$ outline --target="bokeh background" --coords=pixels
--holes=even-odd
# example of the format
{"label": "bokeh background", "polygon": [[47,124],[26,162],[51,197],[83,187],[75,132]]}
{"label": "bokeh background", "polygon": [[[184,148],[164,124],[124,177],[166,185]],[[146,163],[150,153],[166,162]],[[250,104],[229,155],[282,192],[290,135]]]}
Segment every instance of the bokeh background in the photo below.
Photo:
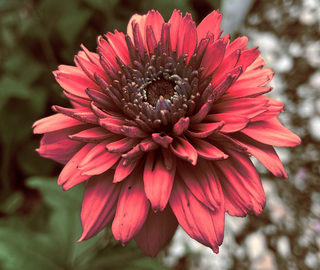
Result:
{"label": "bokeh background", "polygon": [[[0,172],[0,270],[44,270],[153,269],[157,270],[172,269],[179,270],[196,269],[251,269],[256,270],[293,269],[320,269],[320,96],[320,0],[312,0],[133,0],[0,0],[0,147],[1,151]],[[179,228],[172,240],[155,260],[145,257],[132,240],[125,248],[115,241],[108,227],[89,241],[77,243],[81,230],[79,215],[84,186],[80,185],[65,193],[55,182],[62,166],[54,162],[40,157],[36,152],[41,136],[32,134],[31,125],[38,119],[52,114],[51,105],[69,106],[52,74],[59,64],[73,65],[73,58],[83,44],[91,51],[95,50],[97,36],[116,29],[126,32],[126,24],[133,13],[143,14],[152,9],[160,10],[165,20],[169,19],[174,8],[191,13],[197,24],[212,10],[219,8],[224,13],[222,28],[234,39],[245,34],[250,40],[249,47],[259,46],[263,57],[276,74],[271,84],[275,89],[268,95],[285,103],[285,112],[280,115],[279,120],[302,138],[302,145],[292,149],[276,148],[289,176],[288,180],[277,180],[260,163],[253,159],[261,176],[267,198],[267,206],[260,217],[233,218],[226,215],[225,239],[218,255],[194,241]]]}

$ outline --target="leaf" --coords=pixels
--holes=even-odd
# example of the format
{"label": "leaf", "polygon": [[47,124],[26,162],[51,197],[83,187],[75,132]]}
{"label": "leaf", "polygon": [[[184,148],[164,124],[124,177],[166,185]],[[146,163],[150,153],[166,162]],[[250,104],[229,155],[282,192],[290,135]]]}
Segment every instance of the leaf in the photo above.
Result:
{"label": "leaf", "polygon": [[63,39],[67,44],[71,45],[76,38],[77,36],[87,23],[90,18],[92,14],[92,10],[77,9],[62,18],[57,22],[57,28],[60,34]]}
{"label": "leaf", "polygon": [[58,186],[56,182],[56,178],[48,177],[41,177],[31,177],[26,180],[26,185],[32,188],[37,188],[41,193],[46,204],[50,206],[55,209],[56,209],[80,210],[84,191],[84,185],[78,185],[71,189],[66,192],[62,190],[61,186]]}

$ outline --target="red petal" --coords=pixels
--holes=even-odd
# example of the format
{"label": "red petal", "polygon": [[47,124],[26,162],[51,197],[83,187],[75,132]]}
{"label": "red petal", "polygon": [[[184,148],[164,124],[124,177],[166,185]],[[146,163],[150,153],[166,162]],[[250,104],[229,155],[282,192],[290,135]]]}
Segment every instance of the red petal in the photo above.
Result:
{"label": "red petal", "polygon": [[124,166],[123,162],[127,159],[121,158],[116,168],[116,170],[114,176],[113,182],[115,183],[119,182],[123,180],[129,175],[130,175],[133,170],[134,170],[139,163],[140,159],[137,160],[132,163],[127,164],[129,165]]}
{"label": "red petal", "polygon": [[190,142],[196,150],[199,156],[205,159],[213,160],[217,160],[226,159],[228,156],[216,147],[210,143],[204,140],[195,138],[189,138]]}
{"label": "red petal", "polygon": [[95,83],[96,82],[94,76],[95,72],[96,73],[105,80],[109,80],[109,78],[106,74],[106,73],[100,64],[98,66],[94,64],[88,60],[83,58],[84,57],[76,56],[75,56],[74,60],[77,66],[82,69],[85,74]]}
{"label": "red petal", "polygon": [[228,159],[211,163],[214,166],[219,169],[220,173],[218,173],[221,185],[224,192],[225,196],[230,204],[226,203],[226,210],[230,215],[237,216],[244,216],[248,213],[254,212],[257,215],[261,214],[262,210],[266,203],[264,191],[258,174],[250,159],[247,155],[234,151],[230,149],[226,149],[226,153],[230,156]]}
{"label": "red petal", "polygon": [[190,165],[184,161],[177,161],[177,169],[179,174],[195,197],[201,202],[213,211],[220,209],[221,205],[221,189],[219,181],[214,173],[208,165],[206,160],[199,158],[197,163],[194,167],[190,167]]}
{"label": "red petal", "polygon": [[204,120],[204,121],[209,122],[213,122],[224,121],[225,125],[221,128],[220,132],[228,133],[235,132],[242,129],[246,127],[250,120],[248,117],[242,115],[229,113],[222,113],[220,114],[211,114],[206,116]]}
{"label": "red petal", "polygon": [[181,12],[175,9],[172,14],[171,19],[167,22],[171,24],[170,31],[170,38],[172,49],[173,50],[175,50],[177,45],[179,29],[180,23],[182,19],[182,17]]}
{"label": "red petal", "polygon": [[115,140],[120,139],[115,136],[113,137],[108,139],[100,143],[93,148],[86,156],[83,160],[78,167],[81,172],[82,175],[97,175],[102,173],[106,171],[112,167],[117,161],[120,157],[120,154],[116,153],[111,153],[107,152],[106,147],[106,145]]}
{"label": "red petal", "polygon": [[238,63],[237,61],[237,66],[242,66],[244,72],[246,71],[247,67],[251,65],[258,57],[260,54],[260,50],[259,52],[258,47],[255,47],[250,49],[242,51],[241,52],[240,57]]}
{"label": "red petal", "polygon": [[194,52],[197,45],[197,35],[195,22],[192,19],[192,15],[188,13],[187,12],[185,16],[182,20],[180,24],[178,38],[177,49],[177,53],[178,57],[181,55],[187,54],[188,55],[187,60],[187,64]]}
{"label": "red petal", "polygon": [[80,142],[73,141],[68,138],[68,135],[74,133],[78,132],[83,129],[91,127],[91,125],[80,125],[82,126],[77,126],[59,130],[51,132],[44,134],[44,135],[40,143],[40,147],[36,151],[43,157],[52,159],[58,162],[65,164],[84,146],[84,143]]}
{"label": "red petal", "polygon": [[111,222],[115,214],[115,207],[117,203],[119,194],[121,189],[122,184],[116,184],[112,183],[112,180],[114,171],[109,171],[100,175],[94,176],[89,179],[86,185],[82,206],[81,213],[81,219],[83,231],[82,235],[78,241],[86,240],[97,234],[100,231],[110,222]]}
{"label": "red petal", "polygon": [[256,97],[262,100],[267,100],[269,106],[267,111],[251,119],[251,122],[258,121],[266,120],[267,119],[277,117],[280,113],[284,111],[283,108],[284,104],[283,103],[268,97],[264,96],[259,96],[261,97]]}
{"label": "red petal", "polygon": [[104,128],[100,127],[95,127],[90,129],[84,130],[76,134],[70,135],[69,134],[69,138],[73,140],[85,142],[89,143],[97,143],[102,142],[100,141],[114,136],[114,134],[107,131]]}
{"label": "red petal", "polygon": [[144,39],[146,42],[146,30],[145,30],[148,25],[152,26],[153,32],[155,36],[157,43],[160,42],[162,29],[162,26],[164,23],[165,22],[162,16],[158,11],[152,10],[150,11],[149,11],[146,17],[145,26],[145,28],[140,28],[143,33]]}
{"label": "red petal", "polygon": [[[134,21],[139,24],[140,29],[146,30],[145,23],[147,15],[146,14],[144,15],[134,14],[130,19],[127,26],[127,33],[133,42],[134,38],[133,37],[133,32],[132,25]],[[143,37],[145,36],[144,34]]]}
{"label": "red petal", "polygon": [[167,242],[171,239],[175,232],[178,225],[177,219],[173,213],[171,207],[167,206],[163,211],[155,213],[150,209],[146,220],[138,234],[134,238],[137,244],[143,251],[146,255],[152,257],[150,258],[155,258],[159,252]]}
{"label": "red petal", "polygon": [[130,58],[129,57],[129,53],[127,48],[121,41],[118,37],[113,34],[109,32],[106,35],[108,42],[114,51],[117,56],[126,64],[131,64]]}
{"label": "red petal", "polygon": [[190,125],[190,129],[192,130],[188,130],[184,133],[189,137],[202,138],[205,138],[209,136],[214,133],[218,132],[223,126],[226,123],[223,121],[216,123],[202,123]]}
{"label": "red petal", "polygon": [[260,56],[254,61],[254,63],[247,68],[247,71],[255,70],[260,69],[264,66],[266,65],[266,61]]}
{"label": "red petal", "polygon": [[170,202],[171,207],[181,227],[193,238],[202,244],[211,248],[215,253],[219,253],[218,245],[222,244],[224,228],[224,204],[223,200],[221,209],[214,211],[211,210],[196,199],[181,179],[176,179],[173,186]]}
{"label": "red petal", "polygon": [[248,37],[244,36],[236,38],[233,42],[229,44],[226,50],[225,57],[226,57],[235,51],[238,50],[242,51],[246,49],[246,45],[248,41]]}
{"label": "red petal", "polygon": [[216,69],[221,63],[224,57],[225,50],[228,43],[225,41],[220,39],[208,46],[203,58],[201,62],[201,67],[202,65],[205,69],[201,77],[205,77],[215,71]]}
{"label": "red petal", "polygon": [[222,113],[228,113],[240,115],[245,116],[249,118],[252,118],[268,110],[268,105],[266,100],[257,99],[253,98],[242,98],[244,99],[234,100],[230,100],[215,104],[213,106],[210,112],[211,114]]}
{"label": "red petal", "polygon": [[69,181],[73,182],[75,181],[79,182],[77,184],[82,182],[88,179],[90,177],[86,176],[82,176],[80,173],[80,169],[79,171],[77,167],[79,165],[87,154],[95,145],[96,144],[86,144],[83,148],[76,153],[65,166],[61,172],[58,179],[58,185],[61,185],[68,181]]}
{"label": "red petal", "polygon": [[198,40],[199,41],[202,39],[207,37],[207,33],[210,32],[214,35],[214,40],[216,40],[219,38],[220,34],[219,35],[220,30],[220,26],[222,17],[222,14],[219,14],[219,11],[213,11],[213,12],[206,16],[198,26],[197,28]]}
{"label": "red petal", "polygon": [[176,167],[176,163],[174,158],[173,165],[171,169],[167,171],[161,151],[153,151],[148,153],[145,164],[143,177],[144,181],[144,185],[146,196],[150,201],[153,211],[157,212],[158,210],[163,211],[167,204],[170,196],[173,183],[175,175]]}
{"label": "red petal", "polygon": [[277,118],[272,118],[263,121],[251,122],[247,127],[240,132],[242,132],[253,139],[265,144],[270,145],[284,147],[291,147],[299,145],[301,143],[301,139],[297,135],[293,133],[288,129],[283,126],[282,125]]}
{"label": "red petal", "polygon": [[248,88],[230,92],[228,91],[224,96],[223,95],[219,101],[222,102],[228,100],[243,98],[253,98],[271,91],[274,88],[270,87],[257,87],[253,88]]}
{"label": "red petal", "polygon": [[187,141],[184,139],[179,137],[175,137],[171,145],[170,143],[170,148],[173,152],[175,154],[179,157],[190,162],[194,165],[196,164],[197,160],[197,153],[193,146]]}
{"label": "red petal", "polygon": [[112,224],[112,231],[114,236],[116,240],[120,240],[123,245],[130,241],[140,230],[146,220],[150,204],[146,197],[143,184],[142,175],[142,171],[140,168],[136,168],[127,178],[124,182],[120,193],[115,216],[114,220]]}
{"label": "red petal", "polygon": [[77,120],[59,113],[57,114],[43,118],[35,122],[32,127],[34,130],[33,129],[34,134],[40,134],[59,130],[75,126],[86,124],[86,123]]}
{"label": "red petal", "polygon": [[233,138],[234,137],[241,142],[247,147],[251,154],[255,156],[267,169],[277,177],[280,178],[288,178],[288,175],[286,173],[282,163],[281,162],[276,152],[272,146],[264,144],[254,140],[247,136],[243,134],[239,133],[233,135]]}

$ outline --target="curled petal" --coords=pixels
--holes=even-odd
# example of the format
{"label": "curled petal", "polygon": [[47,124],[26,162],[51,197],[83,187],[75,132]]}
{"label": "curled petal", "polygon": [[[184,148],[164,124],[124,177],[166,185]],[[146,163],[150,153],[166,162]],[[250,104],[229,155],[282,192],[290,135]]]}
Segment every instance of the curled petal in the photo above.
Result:
{"label": "curled petal", "polygon": [[171,207],[168,205],[164,210],[159,212],[155,213],[150,209],[146,220],[139,232],[134,238],[137,244],[144,252],[148,257],[155,258],[159,252],[167,242],[171,239],[175,232],[178,225],[178,221],[172,211]]}
{"label": "curled petal", "polygon": [[212,160],[217,160],[226,159],[228,156],[216,147],[210,143],[202,139],[191,137],[189,139],[191,143],[196,150],[199,156],[205,159]]}
{"label": "curled petal", "polygon": [[116,168],[113,181],[115,183],[120,182],[125,179],[128,175],[130,175],[132,171],[136,168],[139,163],[140,159],[135,160],[134,162],[130,163],[126,166],[124,166],[124,162],[127,160],[125,158],[121,158]]}
{"label": "curled petal", "polygon": [[84,130],[76,134],[70,135],[68,137],[73,140],[82,142],[91,143],[99,143],[104,140],[114,136],[114,134],[112,133],[107,132],[104,128],[100,127],[95,127],[90,129]]}
{"label": "curled petal", "polygon": [[168,147],[172,142],[173,141],[172,137],[169,136],[161,133],[153,133],[152,136],[153,140],[157,143],[166,148],[168,148]]}
{"label": "curled petal", "polygon": [[213,122],[224,121],[225,125],[222,127],[220,131],[224,133],[230,133],[238,131],[243,129],[246,127],[250,120],[248,117],[241,115],[229,113],[224,113],[220,114],[211,114],[206,116],[204,120],[204,121],[209,122]]}
{"label": "curled petal", "polygon": [[197,161],[197,153],[193,146],[186,140],[180,137],[175,137],[171,145],[170,143],[170,148],[173,152],[175,154],[179,157],[190,162],[191,162],[191,164],[195,165]]}

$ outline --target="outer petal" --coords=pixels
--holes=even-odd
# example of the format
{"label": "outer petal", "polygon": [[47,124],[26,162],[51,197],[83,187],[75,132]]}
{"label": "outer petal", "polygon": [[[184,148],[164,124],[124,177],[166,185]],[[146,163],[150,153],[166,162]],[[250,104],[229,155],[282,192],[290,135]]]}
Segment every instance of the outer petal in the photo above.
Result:
{"label": "outer petal", "polygon": [[208,32],[211,32],[214,36],[214,40],[216,40],[219,38],[221,19],[222,19],[222,15],[221,13],[220,15],[218,10],[216,11],[214,11],[204,18],[197,28],[198,40],[199,41],[202,39],[207,37]]}
{"label": "outer petal", "polygon": [[215,122],[224,121],[225,125],[221,128],[220,132],[228,133],[235,132],[242,129],[246,127],[250,120],[248,117],[242,115],[230,113],[222,113],[220,114],[211,114],[206,116],[204,120],[205,121],[211,122]]}
{"label": "outer petal", "polygon": [[112,183],[112,180],[114,172],[112,169],[100,175],[94,176],[89,179],[86,185],[82,206],[81,213],[81,219],[83,230],[82,235],[78,241],[86,240],[97,234],[100,231],[110,222],[111,222],[115,214],[116,206],[118,198],[121,188],[122,184],[116,184]]}
{"label": "outer petal", "polygon": [[196,198],[205,205],[211,210],[214,211],[221,207],[221,189],[220,184],[218,180],[215,176],[208,164],[204,159],[199,158],[197,164],[193,167],[184,161],[177,161],[177,167],[178,173],[184,181],[185,183]]}
{"label": "outer petal", "polygon": [[158,11],[152,10],[150,11],[149,11],[146,17],[145,25],[144,29],[140,28],[143,33],[144,40],[146,43],[146,27],[151,24],[157,43],[160,42],[161,36],[162,26],[165,22],[162,16]]}
{"label": "outer petal", "polygon": [[194,138],[189,138],[190,141],[193,146],[197,152],[199,156],[205,159],[212,160],[217,160],[226,159],[228,156],[216,147],[210,143],[202,139]]}
{"label": "outer petal", "polygon": [[[198,201],[181,179],[176,179],[172,190],[172,194],[170,198],[170,205],[182,228],[193,238],[204,245],[212,248],[215,253],[219,253],[218,245],[222,244],[224,227],[224,207],[216,211],[212,211],[202,203]],[[224,205],[223,200],[221,205]]]}
{"label": "outer petal", "polygon": [[86,123],[77,120],[59,113],[48,117],[43,118],[35,122],[32,127],[35,134],[39,134],[46,133],[63,129],[75,126],[86,124]]}
{"label": "outer petal", "polygon": [[170,33],[170,38],[172,49],[173,50],[175,50],[177,43],[180,23],[182,19],[182,16],[180,11],[175,9],[171,17],[168,22],[169,23],[171,24]]}
{"label": "outer petal", "polygon": [[152,258],[156,257],[158,253],[163,247],[172,237],[178,225],[178,221],[172,211],[171,207],[168,205],[164,210],[159,212],[155,213],[150,209],[146,220],[144,224],[138,234],[134,238],[137,244],[144,252],[148,256]]}
{"label": "outer petal", "polygon": [[69,186],[68,187],[67,189],[88,179],[91,176],[85,176],[81,175],[81,171],[77,168],[79,164],[88,153],[95,145],[96,144],[86,144],[83,148],[76,153],[65,166],[61,172],[58,179],[58,185],[61,185],[67,183],[65,182],[70,182],[65,186]]}
{"label": "outer petal", "polygon": [[144,181],[144,185],[146,196],[150,201],[153,211],[157,212],[158,210],[163,211],[167,204],[170,196],[176,170],[176,160],[174,157],[172,167],[169,171],[166,167],[161,151],[153,151],[148,153],[146,160],[143,177]]}
{"label": "outer petal", "polygon": [[297,135],[293,133],[288,129],[283,126],[276,117],[262,121],[260,121],[249,123],[248,127],[240,131],[253,139],[265,144],[282,147],[293,147],[298,145],[301,143],[301,139]]}
{"label": "outer petal", "polygon": [[249,157],[241,153],[228,149],[224,149],[229,156],[227,160],[218,161],[213,164],[215,167],[219,169],[219,179],[226,198],[226,210],[230,215],[237,216],[244,216],[248,213],[254,213],[257,215],[261,214],[262,210],[266,203],[264,191],[258,174]]}
{"label": "outer petal", "polygon": [[175,154],[179,157],[190,162],[194,165],[196,164],[197,160],[197,153],[193,146],[187,141],[184,139],[179,137],[175,137],[172,143],[171,145],[170,143],[170,148],[173,152]]}
{"label": "outer petal", "polygon": [[114,236],[116,240],[120,240],[123,245],[130,241],[140,230],[146,220],[150,204],[146,197],[143,185],[142,174],[142,169],[137,167],[126,179],[123,184],[119,197],[116,213],[114,220],[112,224],[112,231]]}
{"label": "outer petal", "polygon": [[280,178],[288,178],[288,176],[285,171],[283,165],[280,160],[277,154],[272,146],[264,144],[254,140],[247,136],[238,132],[240,133],[233,134],[232,137],[236,138],[238,141],[242,142],[249,151],[271,172],[277,177]]}
{"label": "outer petal", "polygon": [[91,125],[80,125],[82,126],[77,126],[63,129],[47,133],[44,135],[40,143],[40,147],[36,151],[43,157],[52,159],[58,162],[65,164],[84,146],[84,143],[80,142],[73,141],[68,138],[68,134],[76,133],[83,129],[91,127]]}
{"label": "outer petal", "polygon": [[[133,34],[132,24],[134,21],[139,24],[139,25],[140,30],[144,30],[146,29],[145,24],[146,19],[147,15],[146,14],[144,15],[134,14],[129,21],[128,25],[127,26],[127,33],[133,42],[133,39],[134,41]],[[143,37],[145,36],[144,34]]]}

